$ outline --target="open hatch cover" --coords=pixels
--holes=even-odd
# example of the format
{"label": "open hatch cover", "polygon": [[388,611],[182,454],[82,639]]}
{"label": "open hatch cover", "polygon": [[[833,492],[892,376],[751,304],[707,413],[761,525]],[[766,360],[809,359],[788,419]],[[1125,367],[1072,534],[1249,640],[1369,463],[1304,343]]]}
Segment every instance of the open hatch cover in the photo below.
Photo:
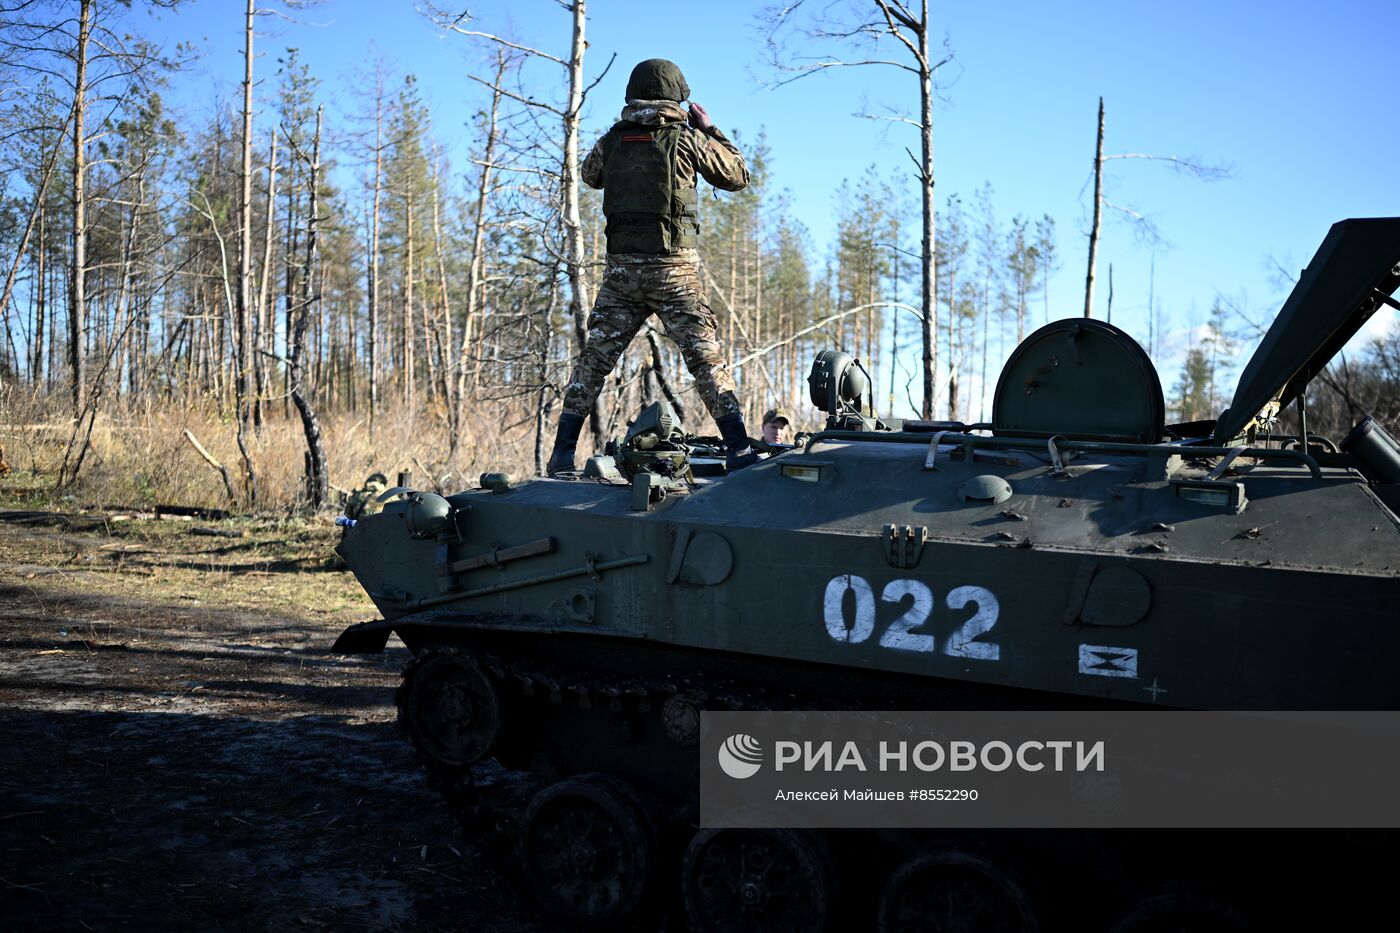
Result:
{"label": "open hatch cover", "polygon": [[1162,437],[1165,408],[1159,378],[1148,355],[1126,332],[1105,322],[1081,318],[1070,318],[1049,323],[1028,336],[1013,352],[1002,370],[993,399],[993,427],[995,434],[1046,437],[1061,435],[1068,438],[1118,442],[1157,443]]}
{"label": "open hatch cover", "polygon": [[1213,437],[1215,444],[1224,444],[1243,433],[1257,416],[1274,402],[1280,409],[1290,403],[1400,285],[1400,218],[1347,219],[1333,225],[1242,373],[1231,404],[1219,417]]}

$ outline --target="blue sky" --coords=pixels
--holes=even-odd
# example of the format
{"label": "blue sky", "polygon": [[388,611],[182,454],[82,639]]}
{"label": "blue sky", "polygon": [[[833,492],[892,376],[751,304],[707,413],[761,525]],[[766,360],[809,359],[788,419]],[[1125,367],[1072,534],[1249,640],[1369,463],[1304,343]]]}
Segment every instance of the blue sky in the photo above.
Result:
{"label": "blue sky", "polygon": [[[1095,111],[1100,94],[1107,104],[1107,151],[1192,156],[1231,168],[1232,179],[1206,184],[1152,162],[1112,162],[1107,195],[1152,216],[1170,245],[1155,255],[1155,295],[1178,335],[1203,322],[1217,293],[1232,296],[1267,320],[1286,295],[1271,284],[1268,256],[1295,270],[1306,263],[1332,223],[1345,217],[1400,214],[1397,131],[1393,114],[1400,82],[1400,60],[1391,47],[1400,30],[1400,4],[1390,0],[1243,2],[1013,2],[932,4],[938,38],[946,37],[958,60],[943,73],[944,98],[934,116],[938,197],[993,184],[999,216],[1051,214],[1059,225],[1062,266],[1051,285],[1052,318],[1078,313],[1082,302]],[[690,3],[594,0],[589,14],[587,71],[590,81],[615,51],[618,60],[592,95],[585,145],[615,117],[631,65],[649,56],[674,59],[720,127],[749,137],[766,128],[776,185],[792,190],[793,211],[823,248],[831,237],[833,193],[844,178],[857,179],[872,162],[886,172],[911,168],[903,147],[917,148],[916,131],[852,117],[866,106],[917,109],[914,76],[891,68],[842,68],[771,90],[754,15],[760,5],[730,0]],[[479,67],[483,47],[459,36],[441,36],[408,0],[333,0],[299,14],[300,23],[261,16],[259,76],[271,78],[282,49],[296,45],[323,84],[332,109],[352,107],[356,75],[378,54],[392,73],[416,73],[433,111],[437,130],[463,166],[470,137],[464,128],[481,96],[464,74]],[[175,97],[194,109],[206,108],[216,85],[231,96],[241,75],[241,10],[238,0],[187,0],[178,13],[162,13],[153,30],[172,38],[203,39],[204,56],[181,82]],[[1098,316],[1103,316],[1109,262],[1115,278],[1114,320],[1145,342],[1151,248],[1138,244],[1129,226],[1109,218],[1100,252]],[[552,0],[468,3],[478,26],[563,55],[570,39],[570,17]],[[1173,383],[1179,345],[1158,356],[1164,384]],[[554,74],[540,70],[540,94],[553,91]],[[1394,317],[1385,313],[1368,332]]]}

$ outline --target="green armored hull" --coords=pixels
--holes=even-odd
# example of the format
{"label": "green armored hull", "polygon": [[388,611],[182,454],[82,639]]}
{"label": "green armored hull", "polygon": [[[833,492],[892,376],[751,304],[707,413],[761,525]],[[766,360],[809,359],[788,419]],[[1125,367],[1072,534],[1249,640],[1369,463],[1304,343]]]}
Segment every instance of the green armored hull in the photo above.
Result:
{"label": "green armored hull", "polygon": [[[652,903],[668,840],[693,817],[698,716],[703,709],[951,708],[1393,709],[1400,705],[1400,446],[1367,421],[1342,443],[1276,434],[1274,417],[1400,285],[1400,218],[1336,224],[1241,378],[1234,406],[1213,422],[1165,425],[1155,370],[1131,337],[1082,318],[1052,323],[1028,337],[1002,371],[988,425],[908,422],[890,427],[865,413],[861,381],[841,354],[823,354],[810,382],[831,429],[733,476],[694,477],[682,456],[597,464],[591,477],[513,482],[488,474],[486,488],[444,498],[410,491],[346,531],[339,550],[384,617],[342,636],[341,649],[382,647],[391,630],[418,656],[400,695],[402,722],[436,777],[460,789],[487,756],[548,780],[516,827],[527,881],[542,903],[572,925],[665,915]],[[834,893],[831,836],[679,831],[684,915],[695,929],[823,929],[842,919],[888,929],[1242,929],[1229,897],[1274,918],[1268,892],[1319,877],[1298,875],[1301,853],[1340,843],[1349,856],[1331,867],[1359,878],[1352,839],[870,836],[840,874],[874,872],[859,895]],[[629,842],[608,861],[605,883],[577,840],[549,856],[549,819],[560,812],[599,819]],[[788,900],[733,882],[755,858],[789,865]],[[948,890],[950,901],[907,909],[913,889]],[[1107,873],[1074,872],[1075,857],[1133,865]],[[1241,858],[1269,882],[1262,888],[1227,873]],[[1181,894],[1180,877],[1216,887],[1212,895]],[[662,431],[662,446],[685,450],[685,440]]]}

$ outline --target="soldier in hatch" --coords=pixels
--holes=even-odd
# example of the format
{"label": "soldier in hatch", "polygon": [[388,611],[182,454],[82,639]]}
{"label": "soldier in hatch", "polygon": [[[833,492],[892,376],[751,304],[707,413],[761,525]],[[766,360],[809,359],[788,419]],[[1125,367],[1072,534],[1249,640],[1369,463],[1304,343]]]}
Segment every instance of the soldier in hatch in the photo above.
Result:
{"label": "soldier in hatch", "polygon": [[748,185],[749,173],[738,149],[716,128],[701,105],[691,103],[688,114],[681,107],[690,90],[679,68],[672,62],[656,58],[639,63],[630,75],[622,117],[595,145],[582,164],[581,177],[590,187],[603,189],[608,256],[604,278],[589,319],[586,342],[565,392],[555,443],[546,469],[550,476],[574,470],[574,454],[580,431],[613,367],[646,319],[655,312],[680,350],[701,397],[724,438],[730,470],[756,462],[734,392],[734,384],[716,338],[716,318],[708,304],[699,269],[696,174],[721,190],[736,191]]}
{"label": "soldier in hatch", "polygon": [[790,423],[784,410],[780,408],[775,408],[767,411],[764,415],[761,423],[762,439],[766,444],[771,445],[787,444],[791,443],[787,438],[787,433]]}
{"label": "soldier in hatch", "polygon": [[374,472],[368,476],[363,486],[348,495],[344,508],[344,514],[351,519],[357,519],[382,511],[382,506],[377,497],[387,489],[388,479],[382,472]]}

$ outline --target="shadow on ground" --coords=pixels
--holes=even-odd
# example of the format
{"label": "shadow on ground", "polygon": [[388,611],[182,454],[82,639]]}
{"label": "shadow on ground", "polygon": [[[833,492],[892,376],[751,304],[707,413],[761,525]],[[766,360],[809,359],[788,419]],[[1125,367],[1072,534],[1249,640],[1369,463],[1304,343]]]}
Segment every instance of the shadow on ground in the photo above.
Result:
{"label": "shadow on ground", "polygon": [[468,917],[474,930],[522,930],[525,925],[490,920],[513,912],[456,834],[451,819],[403,755],[391,724],[350,725],[333,716],[311,715],[273,722],[178,713],[30,713],[0,717],[0,821],[6,841],[0,854],[0,913],[8,929],[127,929],[160,930],[301,928],[354,929],[451,929]]}
{"label": "shadow on ground", "polygon": [[[452,815],[429,786],[394,723],[393,692],[408,653],[401,647],[371,658],[330,655],[335,627],[234,608],[196,606],[177,594],[120,597],[43,580],[33,583],[0,578],[0,930],[250,931],[271,929],[541,931],[460,832]],[[219,604],[219,593],[197,594]]]}

